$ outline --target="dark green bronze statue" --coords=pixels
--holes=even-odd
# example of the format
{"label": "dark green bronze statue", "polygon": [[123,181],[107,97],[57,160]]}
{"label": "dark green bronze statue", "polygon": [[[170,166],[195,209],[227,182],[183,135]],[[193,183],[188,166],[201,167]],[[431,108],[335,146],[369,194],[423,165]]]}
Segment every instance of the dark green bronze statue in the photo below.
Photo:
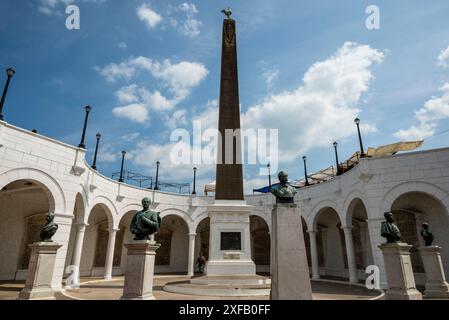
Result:
{"label": "dark green bronze statue", "polygon": [[385,212],[384,215],[386,221],[382,222],[381,229],[381,236],[387,239],[387,243],[395,243],[399,242],[401,238],[401,234],[399,229],[395,223],[394,218],[391,212]]}
{"label": "dark green bronze statue", "polygon": [[432,232],[430,232],[428,223],[424,223],[422,224],[421,235],[424,240],[426,246],[431,246],[433,242],[434,238]]}
{"label": "dark green bronze statue", "polygon": [[276,202],[279,203],[294,203],[294,196],[295,196],[297,192],[295,188],[288,184],[288,175],[286,172],[282,171],[280,172],[279,172],[278,176],[280,183],[279,185],[272,187],[270,187],[270,192],[276,196]]}
{"label": "dark green bronze statue", "polygon": [[130,226],[130,230],[135,236],[134,240],[149,240],[151,235],[159,231],[161,223],[161,219],[158,212],[153,211],[149,209],[151,202],[149,198],[144,198],[142,201],[143,210],[136,213],[132,221]]}
{"label": "dark green bronze statue", "polygon": [[52,242],[52,238],[57,231],[58,229],[58,225],[53,221],[54,219],[54,214],[52,213],[48,213],[46,217],[46,224],[43,228],[40,235],[41,241],[46,242]]}

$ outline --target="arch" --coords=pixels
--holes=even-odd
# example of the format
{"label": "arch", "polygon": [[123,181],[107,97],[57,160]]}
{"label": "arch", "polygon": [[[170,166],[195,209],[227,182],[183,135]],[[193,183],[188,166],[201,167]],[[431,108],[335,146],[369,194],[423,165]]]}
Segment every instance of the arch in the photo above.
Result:
{"label": "arch", "polygon": [[31,168],[17,168],[0,174],[0,190],[9,184],[15,181],[22,180],[29,180],[34,182],[38,184],[44,191],[49,199],[50,203],[50,210],[56,214],[61,214],[66,213],[66,198],[64,193],[58,182],[52,177],[46,173],[40,170]]}
{"label": "arch", "polygon": [[334,202],[329,200],[324,200],[315,205],[314,207],[311,211],[311,218],[312,222],[313,230],[316,230],[317,223],[319,214],[322,210],[326,208],[330,208],[334,210],[339,218],[340,222],[343,221],[341,215],[338,205]]}
{"label": "arch", "polygon": [[344,212],[345,214],[345,222],[348,227],[352,226],[352,220],[354,211],[354,207],[356,206],[358,201],[361,203],[365,211],[366,215],[366,219],[368,219],[368,214],[367,207],[364,201],[359,197],[353,197],[355,198],[351,198],[351,200],[348,204],[344,206],[345,210]]}
{"label": "arch", "polygon": [[93,210],[96,206],[101,206],[104,210],[108,219],[109,223],[109,226],[113,228],[113,229],[117,229],[118,227],[118,223],[116,217],[118,216],[118,212],[113,202],[108,198],[104,196],[97,196],[88,207],[86,216],[85,217],[84,223],[88,223],[89,218]]}
{"label": "arch", "polygon": [[349,207],[353,201],[354,199],[359,198],[363,203],[366,209],[367,207],[367,200],[365,199],[365,195],[359,190],[355,190],[351,192],[345,197],[342,208],[342,211],[345,215],[348,211]]}
{"label": "arch", "polygon": [[264,211],[256,209],[254,211],[253,209],[250,216],[256,216],[262,219],[266,224],[268,228],[269,232],[271,232],[271,221],[268,220],[266,215]]}
{"label": "arch", "polygon": [[194,220],[192,224],[192,229],[195,234],[197,230],[197,229],[200,224],[204,219],[208,218],[208,214],[207,211],[203,211],[198,215],[196,215]]}
{"label": "arch", "polygon": [[384,196],[381,203],[381,210],[380,215],[384,212],[389,211],[393,204],[396,199],[400,196],[406,193],[413,192],[419,192],[431,195],[437,200],[445,207],[447,212],[449,207],[449,194],[445,191],[439,187],[433,184],[425,182],[419,181],[412,181],[410,182],[406,182],[395,186],[390,189]]}

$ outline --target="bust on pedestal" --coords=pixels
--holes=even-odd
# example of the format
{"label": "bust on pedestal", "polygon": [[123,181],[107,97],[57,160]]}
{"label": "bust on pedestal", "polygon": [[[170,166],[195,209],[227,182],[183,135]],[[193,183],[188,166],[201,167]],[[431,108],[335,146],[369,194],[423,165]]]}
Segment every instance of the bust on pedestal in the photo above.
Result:
{"label": "bust on pedestal", "polygon": [[400,231],[394,221],[394,218],[391,212],[385,212],[384,215],[386,221],[382,222],[381,231],[381,236],[387,239],[387,243],[379,245],[379,247],[382,251],[383,255],[388,285],[388,289],[385,296],[389,300],[418,300],[422,299],[422,295],[416,288],[414,276],[411,263],[410,252],[412,246],[405,243],[400,243],[401,235]]}
{"label": "bust on pedestal", "polygon": [[276,196],[276,204],[272,212],[272,229],[271,248],[272,279],[271,300],[312,300],[312,293],[304,239],[302,225],[301,216],[297,207],[294,203],[294,196],[297,192],[295,188],[288,184],[288,176],[286,172],[281,171],[278,176],[281,184],[269,190]]}
{"label": "bust on pedestal", "polygon": [[51,240],[58,229],[58,225],[54,221],[54,213],[48,213],[46,225],[44,226],[40,235],[41,241],[29,245],[31,249],[31,255],[28,268],[26,283],[24,288],[19,295],[19,300],[55,300],[54,292],[51,286],[54,270],[57,250],[63,246],[56,243]]}
{"label": "bust on pedestal", "polygon": [[426,275],[426,281],[424,294],[426,298],[449,298],[449,285],[446,280],[440,253],[441,247],[436,245],[432,245],[434,238],[432,233],[430,232],[428,223],[423,223],[421,233],[425,243],[425,246],[419,248],[423,263]]}
{"label": "bust on pedestal", "polygon": [[158,212],[153,211],[149,209],[151,202],[147,197],[142,200],[143,210],[136,213],[130,225],[130,230],[135,236],[134,240],[125,244],[127,251],[127,262],[122,300],[155,300],[152,290],[153,284],[154,270],[156,250],[160,247],[160,244],[150,240],[150,236],[159,231],[161,223],[161,219]]}

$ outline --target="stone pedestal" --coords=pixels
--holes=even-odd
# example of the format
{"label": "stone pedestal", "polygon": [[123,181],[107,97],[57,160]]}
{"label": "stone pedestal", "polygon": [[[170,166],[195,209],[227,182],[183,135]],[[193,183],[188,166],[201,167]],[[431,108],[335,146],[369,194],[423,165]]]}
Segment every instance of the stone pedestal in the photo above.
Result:
{"label": "stone pedestal", "polygon": [[125,244],[127,251],[127,261],[124,286],[122,300],[155,300],[152,290],[153,286],[154,270],[156,250],[161,246],[153,241],[146,240],[134,241]]}
{"label": "stone pedestal", "polygon": [[250,229],[250,216],[252,212],[252,206],[246,205],[245,201],[220,200],[208,207],[208,215],[210,218],[210,223],[209,260],[206,265],[206,276],[254,276],[256,273],[256,268],[254,263],[251,258]]}
{"label": "stone pedestal", "polygon": [[449,298],[449,286],[446,280],[443,267],[440,253],[441,247],[435,245],[433,246],[428,246],[419,248],[420,253],[422,258],[426,275],[426,279],[425,290],[424,294],[426,298]]}
{"label": "stone pedestal", "polygon": [[271,245],[272,281],[271,300],[312,300],[312,293],[304,239],[301,218],[299,211],[295,204],[276,204],[272,212],[272,232]]}
{"label": "stone pedestal", "polygon": [[37,242],[28,246],[31,248],[31,255],[28,268],[28,272],[25,287],[19,294],[19,300],[39,300],[43,299],[54,300],[54,292],[51,286],[55,265],[57,250],[63,246],[53,242]]}
{"label": "stone pedestal", "polygon": [[410,250],[412,246],[405,243],[393,243],[389,244],[378,245],[383,254],[385,269],[388,285],[388,289],[385,295],[386,299],[391,300],[418,300],[422,299],[422,295],[416,288],[410,255]]}

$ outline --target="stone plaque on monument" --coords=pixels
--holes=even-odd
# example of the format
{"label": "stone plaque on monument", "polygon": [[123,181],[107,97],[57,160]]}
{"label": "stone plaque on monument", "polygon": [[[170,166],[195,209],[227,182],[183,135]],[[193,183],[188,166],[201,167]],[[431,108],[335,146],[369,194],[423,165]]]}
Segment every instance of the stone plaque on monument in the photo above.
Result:
{"label": "stone plaque on monument", "polygon": [[239,232],[221,232],[221,242],[220,249],[223,250],[241,250],[241,233]]}

